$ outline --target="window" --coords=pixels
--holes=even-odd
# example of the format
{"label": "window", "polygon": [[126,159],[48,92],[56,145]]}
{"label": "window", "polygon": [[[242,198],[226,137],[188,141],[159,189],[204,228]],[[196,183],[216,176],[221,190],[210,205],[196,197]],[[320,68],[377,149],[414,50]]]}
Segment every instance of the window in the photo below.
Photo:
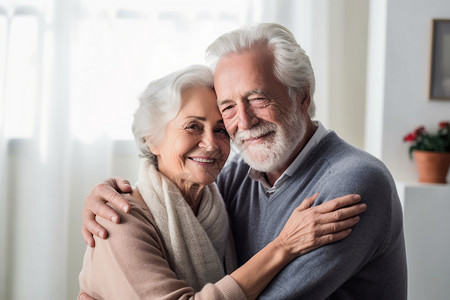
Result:
{"label": "window", "polygon": [[39,99],[39,64],[40,42],[39,38],[40,22],[40,17],[38,11],[32,7],[26,6],[15,8],[13,17],[8,18],[6,9],[0,10],[0,82],[1,92],[0,96],[5,101],[0,101],[3,110],[2,117],[5,125],[4,132],[6,136],[23,137],[30,137],[33,132],[34,112],[37,108],[37,103]]}
{"label": "window", "polygon": [[[44,122],[42,113],[59,113],[48,106],[57,103],[56,108],[64,107],[68,112],[67,125],[77,139],[88,141],[106,135],[115,139],[132,139],[131,127],[132,115],[137,103],[137,97],[149,82],[176,69],[195,63],[205,64],[204,55],[207,45],[222,33],[253,22],[255,18],[253,14],[254,0],[209,1],[205,0],[185,1],[163,0],[159,1],[139,0],[69,0],[15,1],[11,0],[5,7],[0,6],[0,73],[3,102],[5,106],[5,134],[11,137],[30,137],[37,126]],[[61,92],[54,92],[57,87]]]}

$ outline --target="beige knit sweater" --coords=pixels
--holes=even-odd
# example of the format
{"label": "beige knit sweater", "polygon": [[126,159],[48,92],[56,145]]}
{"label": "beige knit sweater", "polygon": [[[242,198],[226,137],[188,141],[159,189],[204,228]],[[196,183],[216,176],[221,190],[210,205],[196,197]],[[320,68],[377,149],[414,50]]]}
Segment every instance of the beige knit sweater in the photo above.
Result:
{"label": "beige knit sweater", "polygon": [[81,292],[86,292],[92,297],[99,299],[246,299],[241,289],[231,276],[227,275],[216,283],[205,285],[202,290],[196,293],[185,281],[178,279],[176,274],[169,266],[167,253],[153,217],[147,206],[143,201],[128,197],[132,208],[128,214],[120,213],[121,223],[117,224],[100,218],[96,220],[109,231],[109,237],[105,240],[99,238],[95,239],[96,244],[95,248],[87,247],[79,279]]}

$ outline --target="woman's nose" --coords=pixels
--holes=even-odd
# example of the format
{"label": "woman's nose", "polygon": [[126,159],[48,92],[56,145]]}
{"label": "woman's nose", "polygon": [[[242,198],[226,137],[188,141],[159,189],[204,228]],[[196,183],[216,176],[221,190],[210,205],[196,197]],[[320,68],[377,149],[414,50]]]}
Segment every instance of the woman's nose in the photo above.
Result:
{"label": "woman's nose", "polygon": [[216,140],[216,138],[213,132],[212,131],[204,134],[203,135],[201,140],[199,144],[199,147],[204,149],[208,151],[213,151],[217,149],[218,148],[218,144]]}

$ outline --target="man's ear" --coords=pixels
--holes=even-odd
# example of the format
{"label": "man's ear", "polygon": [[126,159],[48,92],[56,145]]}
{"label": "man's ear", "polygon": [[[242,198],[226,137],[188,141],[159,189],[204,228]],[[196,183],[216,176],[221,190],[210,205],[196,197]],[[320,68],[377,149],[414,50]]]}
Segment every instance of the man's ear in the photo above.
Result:
{"label": "man's ear", "polygon": [[297,96],[297,106],[300,111],[305,112],[307,113],[309,109],[311,103],[311,99],[309,91],[306,92],[308,93],[303,94],[303,95],[299,93]]}
{"label": "man's ear", "polygon": [[304,95],[303,96],[303,97],[301,101],[301,104],[306,104],[309,108],[309,106],[311,103],[311,99],[309,91]]}
{"label": "man's ear", "polygon": [[304,111],[308,112],[309,108],[311,104],[311,99],[310,88],[309,83],[306,89],[304,94],[298,93],[297,98],[297,100],[300,106],[302,111]]}
{"label": "man's ear", "polygon": [[305,92],[303,96],[303,100],[302,98],[301,104],[305,103],[305,100],[306,102],[308,106],[308,108],[311,102],[310,91],[310,87],[309,82],[306,88]]}

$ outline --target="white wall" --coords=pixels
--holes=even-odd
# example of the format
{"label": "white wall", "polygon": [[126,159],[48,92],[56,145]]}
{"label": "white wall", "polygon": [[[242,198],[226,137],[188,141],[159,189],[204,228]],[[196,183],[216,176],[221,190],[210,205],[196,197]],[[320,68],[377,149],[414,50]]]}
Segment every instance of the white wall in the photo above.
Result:
{"label": "white wall", "polygon": [[369,0],[263,0],[265,8],[262,12],[260,22],[279,22],[291,30],[299,43],[309,56],[314,69],[316,80],[316,90],[314,98],[316,105],[316,119],[321,121],[326,127],[335,131],[348,142],[360,148],[364,147],[366,77],[367,40],[369,5]]}
{"label": "white wall", "polygon": [[330,1],[329,16],[329,30],[328,61],[329,69],[328,78],[329,86],[328,95],[329,103],[328,128],[333,129],[338,135],[351,144],[360,148],[364,147],[365,110],[366,82],[367,38],[369,6],[369,0],[340,0],[338,1]]}
{"label": "white wall", "polygon": [[417,181],[417,173],[415,163],[410,161],[408,155],[408,144],[402,143],[402,137],[422,124],[431,131],[437,130],[439,120],[450,120],[450,101],[444,101],[428,100],[429,69],[431,38],[431,19],[436,18],[450,19],[450,1],[446,0],[372,0],[371,5],[371,24],[369,43],[372,47],[369,56],[367,105],[366,142],[367,150],[379,157],[385,162],[397,180],[402,181]]}

